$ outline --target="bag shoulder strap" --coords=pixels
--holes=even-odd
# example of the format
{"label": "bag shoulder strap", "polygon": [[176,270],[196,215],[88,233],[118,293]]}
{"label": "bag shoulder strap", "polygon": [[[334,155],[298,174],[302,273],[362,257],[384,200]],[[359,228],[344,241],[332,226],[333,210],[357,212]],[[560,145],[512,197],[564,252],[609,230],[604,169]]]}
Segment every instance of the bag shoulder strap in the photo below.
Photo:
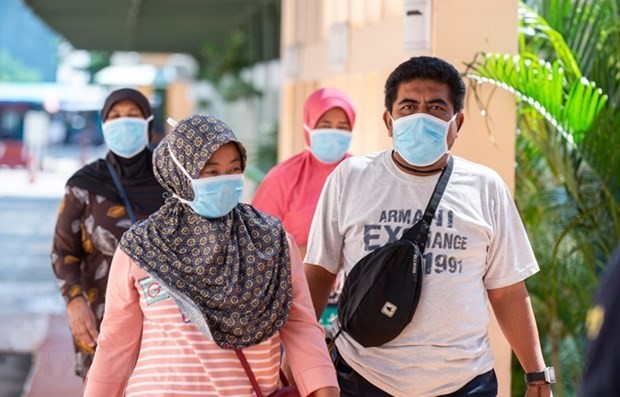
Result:
{"label": "bag shoulder strap", "polygon": [[234,350],[240,361],[245,371],[247,376],[249,379],[255,392],[257,397],[263,397],[263,395],[258,384],[251,368],[242,350],[238,349],[234,349]]}
{"label": "bag shoulder strap", "polygon": [[[263,397],[263,395],[258,384],[251,368],[242,350],[238,349],[235,349],[235,352],[239,359],[250,381],[255,392],[257,397]],[[290,385],[282,369],[280,369],[279,372],[280,381],[285,388]]]}
{"label": "bag shoulder strap", "polygon": [[118,174],[111,163],[106,160],[105,162],[107,166],[108,170],[112,177],[114,183],[119,193],[121,199],[125,207],[129,217],[132,223],[136,223],[137,219],[130,201],[122,184],[120,178]]}
{"label": "bag shoulder strap", "polygon": [[435,187],[422,219],[404,233],[402,237],[403,238],[417,243],[421,252],[424,252],[431,223],[442,196],[446,188],[453,169],[453,158],[451,155],[447,164],[444,168]]}

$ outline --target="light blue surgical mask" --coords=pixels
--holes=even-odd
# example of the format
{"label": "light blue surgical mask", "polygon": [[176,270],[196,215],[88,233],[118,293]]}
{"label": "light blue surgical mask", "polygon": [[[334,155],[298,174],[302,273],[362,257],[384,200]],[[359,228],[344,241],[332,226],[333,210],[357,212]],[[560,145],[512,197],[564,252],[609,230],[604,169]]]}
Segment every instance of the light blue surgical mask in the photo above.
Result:
{"label": "light blue surgical mask", "polygon": [[409,164],[421,167],[432,165],[440,159],[449,150],[447,144],[447,136],[451,122],[455,120],[458,113],[453,116],[448,122],[425,113],[415,113],[392,121],[394,148]]}
{"label": "light blue surgical mask", "polygon": [[104,122],[102,128],[104,140],[110,151],[123,158],[131,158],[145,149],[148,143],[148,123],[153,117],[152,115],[145,119],[134,117],[123,117]]}
{"label": "light blue surgical mask", "polygon": [[178,200],[189,205],[197,214],[210,219],[222,217],[231,212],[237,205],[242,197],[244,181],[243,174],[234,174],[217,176],[197,179],[193,179],[185,169],[170,151],[171,158],[186,176],[190,179],[194,193],[194,199],[190,201],[184,199],[175,194],[174,195]]}
{"label": "light blue surgical mask", "polygon": [[331,164],[338,162],[345,156],[349,148],[352,136],[351,132],[342,129],[325,128],[321,129],[316,129],[309,131],[310,145],[309,149],[314,156],[322,163]]}

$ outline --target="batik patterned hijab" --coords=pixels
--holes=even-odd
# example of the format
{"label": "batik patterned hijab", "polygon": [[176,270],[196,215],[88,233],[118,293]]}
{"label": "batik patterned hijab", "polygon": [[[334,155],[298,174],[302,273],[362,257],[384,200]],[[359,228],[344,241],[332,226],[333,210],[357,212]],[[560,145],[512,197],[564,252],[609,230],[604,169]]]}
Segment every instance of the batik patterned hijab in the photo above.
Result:
{"label": "batik patterned hijab", "polygon": [[[174,197],[170,197],[160,209],[145,221],[139,222],[123,235],[120,246],[137,265],[162,284],[175,299],[183,312],[202,332],[224,348],[243,348],[257,344],[273,336],[283,325],[287,319],[292,301],[292,282],[287,238],[279,220],[258,211],[248,205],[239,203],[230,213],[221,218],[209,219],[201,216]],[[233,141],[238,145],[242,158],[242,168],[246,163],[246,151],[227,125],[211,116],[195,115],[182,120],[160,143],[153,153],[154,172],[157,179],[170,193],[189,201],[193,200],[194,194],[191,182],[171,157],[171,153],[193,178],[197,178],[210,157],[221,146]]]}

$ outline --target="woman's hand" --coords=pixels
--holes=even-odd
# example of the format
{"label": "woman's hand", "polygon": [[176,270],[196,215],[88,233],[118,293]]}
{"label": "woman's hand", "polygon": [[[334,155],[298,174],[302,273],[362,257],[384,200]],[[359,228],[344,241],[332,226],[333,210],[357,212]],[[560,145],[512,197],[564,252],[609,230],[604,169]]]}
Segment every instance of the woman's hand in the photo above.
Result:
{"label": "woman's hand", "polygon": [[96,320],[94,314],[83,297],[78,297],[68,302],[67,309],[69,319],[69,323],[71,331],[78,345],[87,352],[94,352],[98,335],[99,335],[96,326]]}

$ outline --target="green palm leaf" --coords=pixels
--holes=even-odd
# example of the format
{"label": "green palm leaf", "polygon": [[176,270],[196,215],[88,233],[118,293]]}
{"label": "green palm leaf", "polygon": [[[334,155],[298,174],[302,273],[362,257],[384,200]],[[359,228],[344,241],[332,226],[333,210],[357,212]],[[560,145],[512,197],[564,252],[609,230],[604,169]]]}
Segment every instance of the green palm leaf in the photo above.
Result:
{"label": "green palm leaf", "polygon": [[557,60],[551,63],[538,58],[531,54],[526,54],[511,56],[505,54],[485,53],[482,61],[475,61],[469,65],[465,76],[473,80],[493,84],[509,91],[538,110],[549,122],[577,143],[583,139],[584,134],[592,125],[601,112],[607,100],[607,96],[592,82],[583,77],[570,82],[565,75],[565,70],[562,63]]}
{"label": "green palm leaf", "polygon": [[[526,280],[528,285],[541,330],[544,353],[556,367],[560,381],[553,392],[559,397],[574,395],[578,389],[583,367],[585,343],[584,319],[600,271],[620,239],[620,95],[620,0],[524,0],[519,12],[520,22],[520,55],[479,53],[464,74],[472,80],[471,89],[483,111],[487,111],[486,105],[476,92],[477,82],[486,82],[512,92],[518,99],[516,201],[544,275]],[[523,394],[521,381],[513,384],[513,395]],[[520,380],[521,368],[515,368],[515,378]]]}
{"label": "green palm leaf", "polygon": [[562,35],[556,30],[552,28],[548,22],[533,10],[526,5],[521,3],[519,9],[520,33],[538,42],[537,47],[543,47],[548,44],[551,44],[557,57],[564,66],[571,78],[580,78],[582,74],[573,54]]}

